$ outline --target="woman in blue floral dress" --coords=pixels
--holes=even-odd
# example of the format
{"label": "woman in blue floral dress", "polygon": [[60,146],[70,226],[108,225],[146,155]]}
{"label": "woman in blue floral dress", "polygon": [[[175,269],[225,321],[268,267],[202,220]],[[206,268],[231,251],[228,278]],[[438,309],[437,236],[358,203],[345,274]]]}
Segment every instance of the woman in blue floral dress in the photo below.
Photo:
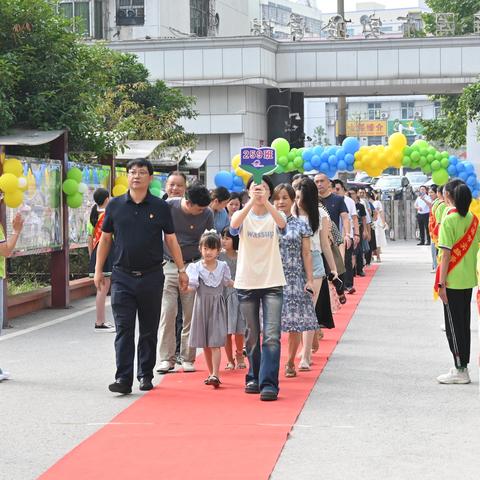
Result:
{"label": "woman in blue floral dress", "polygon": [[273,195],[273,202],[276,208],[287,216],[287,224],[286,231],[280,238],[280,250],[284,272],[287,284],[283,289],[283,302],[281,324],[282,332],[289,332],[288,347],[288,359],[285,369],[285,377],[296,377],[295,358],[302,339],[302,332],[317,329],[318,324],[313,301],[314,289],[310,240],[312,230],[305,220],[292,215],[292,209],[296,194],[290,184],[280,184],[275,189]]}

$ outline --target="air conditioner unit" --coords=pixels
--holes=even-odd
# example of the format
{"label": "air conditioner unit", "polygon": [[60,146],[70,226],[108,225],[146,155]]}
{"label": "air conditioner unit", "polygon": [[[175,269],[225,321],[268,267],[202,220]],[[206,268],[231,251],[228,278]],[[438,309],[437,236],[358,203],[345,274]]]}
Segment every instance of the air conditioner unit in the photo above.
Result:
{"label": "air conditioner unit", "polygon": [[422,113],[423,112],[418,111],[414,112],[414,117],[416,118],[420,118],[422,117]]}
{"label": "air conditioner unit", "polygon": [[327,125],[330,126],[334,126],[336,122],[337,121],[333,119],[329,119],[328,121],[327,119]]}
{"label": "air conditioner unit", "polygon": [[123,7],[119,7],[116,13],[116,22],[117,26],[142,25],[144,24],[144,7],[128,6]]}
{"label": "air conditioner unit", "polygon": [[380,116],[382,120],[388,119],[389,115],[389,113],[387,112],[382,112]]}

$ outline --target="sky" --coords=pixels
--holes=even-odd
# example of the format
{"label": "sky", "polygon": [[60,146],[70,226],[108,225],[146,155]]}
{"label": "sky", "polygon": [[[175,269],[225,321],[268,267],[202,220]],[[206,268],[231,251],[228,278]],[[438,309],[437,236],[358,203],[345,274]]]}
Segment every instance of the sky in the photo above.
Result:
{"label": "sky", "polygon": [[[418,7],[419,1],[417,0],[374,0],[378,3],[384,4],[388,8]],[[337,4],[337,0],[316,0],[317,7],[321,9],[322,12],[332,12],[336,11]],[[366,0],[344,0],[345,8],[346,11],[352,11],[356,9],[357,2],[362,1],[368,1]]]}

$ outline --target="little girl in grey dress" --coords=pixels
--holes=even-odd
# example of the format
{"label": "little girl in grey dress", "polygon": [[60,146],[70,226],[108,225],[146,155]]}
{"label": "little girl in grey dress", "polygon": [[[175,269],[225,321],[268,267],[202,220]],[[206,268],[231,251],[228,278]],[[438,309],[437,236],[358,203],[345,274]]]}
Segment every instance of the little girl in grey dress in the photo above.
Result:
{"label": "little girl in grey dress", "polygon": [[221,242],[218,234],[213,230],[204,233],[201,237],[199,247],[202,259],[197,262],[189,264],[187,268],[187,274],[189,278],[189,291],[196,291],[189,341],[189,346],[195,348],[203,348],[206,361],[210,376],[205,380],[205,384],[214,386],[216,388],[220,385],[219,372],[221,357],[221,347],[225,346],[227,334],[227,310],[223,292],[224,286],[233,286],[229,267],[227,263],[217,259],[221,249]]}

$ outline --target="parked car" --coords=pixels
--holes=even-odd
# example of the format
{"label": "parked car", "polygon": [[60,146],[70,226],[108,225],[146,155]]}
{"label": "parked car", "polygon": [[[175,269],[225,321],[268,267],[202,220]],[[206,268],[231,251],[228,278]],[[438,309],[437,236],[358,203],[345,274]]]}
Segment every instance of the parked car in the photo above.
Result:
{"label": "parked car", "polygon": [[408,178],[404,176],[394,175],[386,175],[379,178],[377,182],[373,186],[374,190],[382,192],[382,199],[387,200],[392,198],[395,199],[407,199],[413,197],[413,191],[410,185]]}
{"label": "parked car", "polygon": [[420,187],[427,184],[429,180],[429,177],[425,174],[421,172],[407,172],[405,175],[408,179],[411,187],[414,192],[418,191]]}

